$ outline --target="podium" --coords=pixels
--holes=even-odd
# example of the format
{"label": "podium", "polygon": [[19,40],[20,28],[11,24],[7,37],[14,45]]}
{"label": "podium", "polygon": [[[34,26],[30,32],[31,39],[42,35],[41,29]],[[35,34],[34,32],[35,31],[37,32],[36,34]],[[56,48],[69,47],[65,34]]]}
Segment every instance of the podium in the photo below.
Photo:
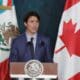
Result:
{"label": "podium", "polygon": [[[24,78],[30,78],[26,73],[25,75],[24,69],[24,65],[27,63],[23,62],[11,62],[10,65],[10,76],[13,78],[21,78],[19,77]],[[42,63],[44,68],[43,74],[35,78],[51,78],[56,79],[57,77],[57,64],[53,63]]]}

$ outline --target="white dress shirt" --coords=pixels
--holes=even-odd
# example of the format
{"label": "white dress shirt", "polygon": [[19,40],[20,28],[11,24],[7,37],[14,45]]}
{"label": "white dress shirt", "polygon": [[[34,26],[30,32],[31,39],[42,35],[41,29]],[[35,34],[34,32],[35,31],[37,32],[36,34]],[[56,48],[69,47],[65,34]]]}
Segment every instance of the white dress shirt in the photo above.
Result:
{"label": "white dress shirt", "polygon": [[33,38],[33,40],[34,52],[35,52],[36,45],[37,37],[37,33],[33,34],[32,36],[30,35],[26,32],[27,42],[31,41],[31,38]]}

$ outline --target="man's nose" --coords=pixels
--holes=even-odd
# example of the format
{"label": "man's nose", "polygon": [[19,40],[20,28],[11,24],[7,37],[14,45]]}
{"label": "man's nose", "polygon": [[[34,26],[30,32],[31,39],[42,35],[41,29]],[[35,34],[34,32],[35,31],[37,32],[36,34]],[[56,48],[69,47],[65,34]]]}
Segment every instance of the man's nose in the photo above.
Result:
{"label": "man's nose", "polygon": [[35,26],[38,24],[35,22],[32,24]]}

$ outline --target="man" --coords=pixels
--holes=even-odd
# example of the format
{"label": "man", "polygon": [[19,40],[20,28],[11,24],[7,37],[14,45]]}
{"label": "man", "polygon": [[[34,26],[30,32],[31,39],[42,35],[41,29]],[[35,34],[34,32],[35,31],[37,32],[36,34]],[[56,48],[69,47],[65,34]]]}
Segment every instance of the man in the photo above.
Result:
{"label": "man", "polygon": [[39,26],[40,22],[40,18],[38,14],[37,13],[32,11],[33,12],[29,12],[25,17],[24,20],[24,24],[26,29],[25,32],[12,41],[11,50],[10,57],[10,61],[13,62],[13,61],[18,62],[25,62],[33,59],[38,60],[42,62],[52,62],[52,55],[51,51],[50,40],[49,38],[39,34],[38,31]]}

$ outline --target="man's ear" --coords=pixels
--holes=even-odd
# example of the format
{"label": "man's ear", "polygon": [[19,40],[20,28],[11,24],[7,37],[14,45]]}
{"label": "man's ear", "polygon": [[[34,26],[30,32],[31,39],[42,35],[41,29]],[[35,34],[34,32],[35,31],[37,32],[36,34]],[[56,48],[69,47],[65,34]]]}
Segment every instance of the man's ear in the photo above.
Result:
{"label": "man's ear", "polygon": [[24,25],[27,26],[27,24],[28,23],[24,22]]}

